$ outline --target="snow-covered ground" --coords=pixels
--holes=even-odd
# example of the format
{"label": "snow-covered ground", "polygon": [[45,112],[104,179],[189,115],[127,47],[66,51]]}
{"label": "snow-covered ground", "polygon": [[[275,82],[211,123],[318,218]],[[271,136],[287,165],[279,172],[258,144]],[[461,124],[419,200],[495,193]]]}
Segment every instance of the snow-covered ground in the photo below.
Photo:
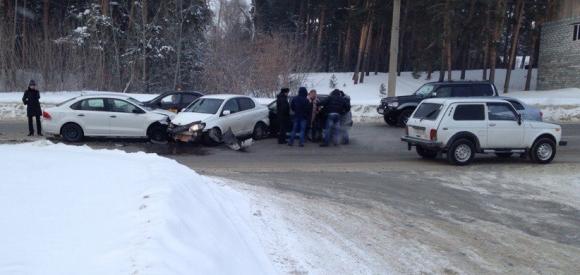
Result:
{"label": "snow-covered ground", "polygon": [[[501,94],[521,99],[525,103],[536,106],[542,110],[545,121],[560,122],[580,122],[580,87],[572,87],[567,89],[543,91],[534,91],[536,82],[537,74],[534,69],[532,76],[532,91],[522,91],[526,80],[527,70],[518,69],[513,71],[509,94],[503,94],[503,90],[505,75],[505,69],[497,69],[495,84]],[[388,86],[388,73],[372,74],[366,77],[364,82],[354,85],[352,78],[353,73],[309,73],[302,84],[309,89],[315,89],[321,94],[328,94],[331,90],[331,80],[334,76],[333,86],[344,91],[351,96],[351,102],[353,106],[353,116],[356,121],[380,120],[381,116],[376,112],[376,108],[382,96],[380,92],[381,85]],[[0,119],[15,118],[23,118],[25,114],[25,108],[21,103],[22,92],[10,92],[8,93],[0,93]],[[433,72],[431,80],[427,80],[424,73],[417,79],[409,72],[403,72],[397,79],[397,95],[408,95],[412,93],[424,84],[438,79],[438,72]],[[41,103],[45,106],[50,106],[81,94],[100,93],[95,91],[72,92],[46,92],[41,94]],[[471,70],[466,72],[466,80],[481,80],[482,70]],[[136,99],[144,101],[152,98],[157,95],[147,94],[128,94]],[[268,98],[258,98],[257,101],[262,104],[267,104],[275,100]],[[453,79],[458,80],[460,76],[460,71],[453,71]]]}
{"label": "snow-covered ground", "polygon": [[200,175],[172,160],[145,153],[129,153],[113,150],[93,150],[87,147],[71,146],[41,141],[34,143],[15,145],[0,145],[0,173],[2,177],[0,184],[0,274],[195,274],[272,274],[276,272],[249,221],[252,217],[248,199],[240,193]]}

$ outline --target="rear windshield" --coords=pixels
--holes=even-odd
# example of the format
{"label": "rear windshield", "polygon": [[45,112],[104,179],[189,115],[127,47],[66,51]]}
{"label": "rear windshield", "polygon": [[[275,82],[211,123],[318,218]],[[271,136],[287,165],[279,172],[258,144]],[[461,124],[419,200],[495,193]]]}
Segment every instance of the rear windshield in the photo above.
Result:
{"label": "rear windshield", "polygon": [[185,112],[203,113],[206,114],[216,114],[224,100],[223,99],[203,98],[199,98],[186,108]]}
{"label": "rear windshield", "polygon": [[437,118],[442,106],[441,104],[429,103],[422,103],[415,112],[413,116],[413,118],[419,119],[434,120]]}

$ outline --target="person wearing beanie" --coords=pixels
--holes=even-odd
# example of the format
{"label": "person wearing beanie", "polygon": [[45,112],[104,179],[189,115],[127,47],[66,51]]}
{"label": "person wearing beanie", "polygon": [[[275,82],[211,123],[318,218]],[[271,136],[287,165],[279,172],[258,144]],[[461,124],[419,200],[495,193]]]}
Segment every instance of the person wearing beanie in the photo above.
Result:
{"label": "person wearing beanie", "polygon": [[293,146],[294,141],[298,132],[299,134],[299,146],[303,148],[305,141],[305,133],[307,125],[311,110],[310,103],[307,98],[308,92],[305,87],[300,87],[298,92],[298,96],[294,97],[291,103],[291,109],[294,113],[293,125],[288,144],[289,146]]}
{"label": "person wearing beanie", "polygon": [[23,104],[27,106],[27,112],[29,132],[28,136],[32,136],[34,134],[33,121],[32,121],[34,116],[36,120],[37,130],[37,135],[42,136],[42,131],[40,117],[42,114],[41,106],[39,101],[40,97],[40,93],[36,88],[36,84],[34,80],[30,80],[28,88],[24,93],[22,100]]}

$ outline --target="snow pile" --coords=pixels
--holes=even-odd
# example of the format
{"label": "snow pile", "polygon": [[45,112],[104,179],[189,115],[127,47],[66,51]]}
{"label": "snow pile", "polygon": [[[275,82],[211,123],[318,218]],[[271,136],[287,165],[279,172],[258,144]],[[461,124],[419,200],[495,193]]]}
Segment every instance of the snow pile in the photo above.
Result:
{"label": "snow pile", "polygon": [[87,147],[55,145],[45,141],[19,145],[0,145],[0,169],[3,179],[0,184],[0,274],[269,274],[276,273],[249,224],[250,208],[248,199],[231,189],[221,186],[173,161],[150,154],[103,150],[93,150]]}

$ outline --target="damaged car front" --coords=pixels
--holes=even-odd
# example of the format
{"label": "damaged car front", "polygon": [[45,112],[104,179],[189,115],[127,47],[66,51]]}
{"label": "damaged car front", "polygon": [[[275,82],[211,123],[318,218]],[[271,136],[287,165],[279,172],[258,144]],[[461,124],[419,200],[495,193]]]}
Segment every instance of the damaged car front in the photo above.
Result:
{"label": "damaged car front", "polygon": [[202,97],[192,102],[189,106],[185,108],[172,119],[168,127],[168,134],[173,141],[190,142],[199,142],[207,130],[208,123],[210,124],[218,118],[218,112],[224,100],[223,99],[207,98]]}
{"label": "damaged car front", "polygon": [[196,121],[191,123],[183,125],[178,125],[170,123],[167,129],[168,134],[170,138],[176,141],[187,142],[199,142],[203,134],[203,130],[205,129],[206,124],[200,121]]}

